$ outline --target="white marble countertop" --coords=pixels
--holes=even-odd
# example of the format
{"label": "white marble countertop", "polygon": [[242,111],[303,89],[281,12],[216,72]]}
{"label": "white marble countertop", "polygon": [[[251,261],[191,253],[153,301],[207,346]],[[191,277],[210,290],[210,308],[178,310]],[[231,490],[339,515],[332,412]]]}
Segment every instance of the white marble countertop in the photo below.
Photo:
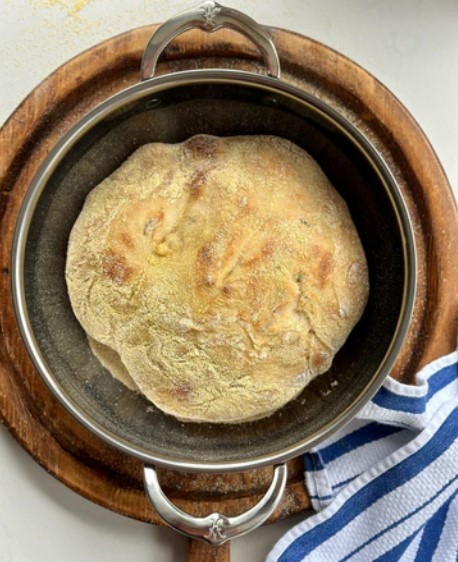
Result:
{"label": "white marble countertop", "polygon": [[[315,38],[352,58],[372,73],[394,92],[413,114],[430,139],[458,195],[458,33],[458,3],[454,0],[241,0],[226,0],[230,5],[247,13],[262,23],[290,29]],[[155,560],[162,562],[186,559],[186,539],[169,530],[156,528],[112,513],[78,496],[49,475],[28,456],[4,429],[0,427],[0,562],[125,562],[128,558],[139,562]],[[192,5],[193,1],[121,0],[0,0],[0,67],[2,74],[0,89],[0,124],[4,121],[31,89],[55,68],[79,52],[108,37],[137,26],[160,21]],[[301,517],[260,529],[232,543],[232,561],[237,562],[258,562],[263,560],[275,541]]]}

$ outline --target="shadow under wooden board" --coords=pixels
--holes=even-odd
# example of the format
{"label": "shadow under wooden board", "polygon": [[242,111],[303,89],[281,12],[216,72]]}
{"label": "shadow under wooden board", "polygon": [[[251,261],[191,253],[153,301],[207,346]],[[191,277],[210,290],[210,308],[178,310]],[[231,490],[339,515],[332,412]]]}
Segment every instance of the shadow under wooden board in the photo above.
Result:
{"label": "shadow under wooden board", "polygon": [[[83,428],[55,401],[34,369],[21,342],[12,307],[10,284],[10,256],[13,231],[20,205],[32,178],[45,155],[65,131],[92,107],[112,94],[139,81],[140,56],[155,26],[136,29],[101,43],[64,64],[37,87],[15,111],[0,131],[0,237],[1,241],[0,314],[0,413],[2,420],[21,445],[49,472],[79,494],[118,513],[158,525],[162,524],[147,500],[143,490],[141,462],[110,447]],[[448,182],[433,150],[415,121],[395,97],[369,74],[353,62],[320,43],[291,32],[270,28],[271,33],[280,55],[284,79],[324,100],[357,126],[385,157],[403,192],[415,230],[418,258],[419,287],[416,297],[414,316],[408,336],[392,374],[400,380],[411,383],[415,372],[426,363],[454,349],[458,314],[458,223],[456,207]],[[272,467],[237,474],[217,475],[180,473],[161,469],[160,478],[166,493],[184,510],[196,515],[219,511],[231,516],[246,510],[259,500],[270,483]],[[177,39],[168,47],[159,66],[160,73],[199,67],[225,67],[263,72],[257,51],[248,41],[228,30],[213,35],[191,32]],[[309,509],[309,499],[303,483],[301,458],[289,462],[289,478],[286,493],[270,522]],[[189,559],[202,562],[230,560],[229,545],[215,548],[190,540]]]}

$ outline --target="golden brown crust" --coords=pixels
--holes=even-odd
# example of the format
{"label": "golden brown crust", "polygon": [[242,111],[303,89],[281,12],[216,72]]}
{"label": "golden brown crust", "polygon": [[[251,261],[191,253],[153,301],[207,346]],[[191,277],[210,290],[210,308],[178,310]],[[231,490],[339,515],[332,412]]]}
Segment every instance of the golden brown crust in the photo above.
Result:
{"label": "golden brown crust", "polygon": [[198,135],[179,145],[153,144],[142,146],[122,166],[90,193],[70,236],[66,273],[69,293],[76,316],[89,335],[117,352],[139,389],[161,409],[183,420],[222,422],[244,421],[270,414],[298,394],[312,378],[328,369],[334,356],[363,312],[368,292],[367,267],[362,247],[346,206],[311,156],[290,142],[270,135],[223,138]]}

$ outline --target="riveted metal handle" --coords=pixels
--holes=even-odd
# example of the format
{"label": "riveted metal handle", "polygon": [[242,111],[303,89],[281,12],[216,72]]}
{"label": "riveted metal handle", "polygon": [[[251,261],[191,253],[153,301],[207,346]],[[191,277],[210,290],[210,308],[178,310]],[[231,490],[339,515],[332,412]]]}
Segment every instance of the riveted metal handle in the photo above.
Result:
{"label": "riveted metal handle", "polygon": [[151,38],[144,52],[141,65],[141,80],[147,80],[154,76],[158,59],[162,52],[169,42],[179,35],[194,28],[198,28],[211,33],[223,28],[231,28],[243,34],[255,44],[261,52],[265,61],[268,75],[276,78],[280,78],[280,64],[278,54],[272,40],[265,29],[248,16],[236,10],[221,5],[213,1],[206,1],[193,8],[188,10],[168,20],[158,28]]}
{"label": "riveted metal handle", "polygon": [[155,467],[144,467],[144,483],[149,500],[157,512],[166,523],[179,532],[189,537],[199,539],[214,545],[222,544],[231,539],[241,536],[262,525],[274,511],[279,503],[285,488],[287,477],[287,467],[285,463],[274,467],[273,480],[264,497],[248,511],[238,516],[228,517],[219,513],[212,513],[205,517],[195,517],[184,512],[177,507],[166,497],[159,484]]}

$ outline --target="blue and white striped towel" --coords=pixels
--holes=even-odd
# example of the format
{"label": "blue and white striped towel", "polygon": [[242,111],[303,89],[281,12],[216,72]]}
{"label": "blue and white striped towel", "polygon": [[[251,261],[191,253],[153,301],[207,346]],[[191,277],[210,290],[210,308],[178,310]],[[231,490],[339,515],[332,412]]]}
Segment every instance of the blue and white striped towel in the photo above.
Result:
{"label": "blue and white striped towel", "polygon": [[379,391],[351,423],[335,436],[304,457],[306,482],[312,498],[313,508],[319,512],[293,528],[275,545],[266,562],[374,562],[410,561],[421,562],[458,562],[458,353],[454,352],[431,363],[417,374],[415,386],[408,386],[388,377]]}

